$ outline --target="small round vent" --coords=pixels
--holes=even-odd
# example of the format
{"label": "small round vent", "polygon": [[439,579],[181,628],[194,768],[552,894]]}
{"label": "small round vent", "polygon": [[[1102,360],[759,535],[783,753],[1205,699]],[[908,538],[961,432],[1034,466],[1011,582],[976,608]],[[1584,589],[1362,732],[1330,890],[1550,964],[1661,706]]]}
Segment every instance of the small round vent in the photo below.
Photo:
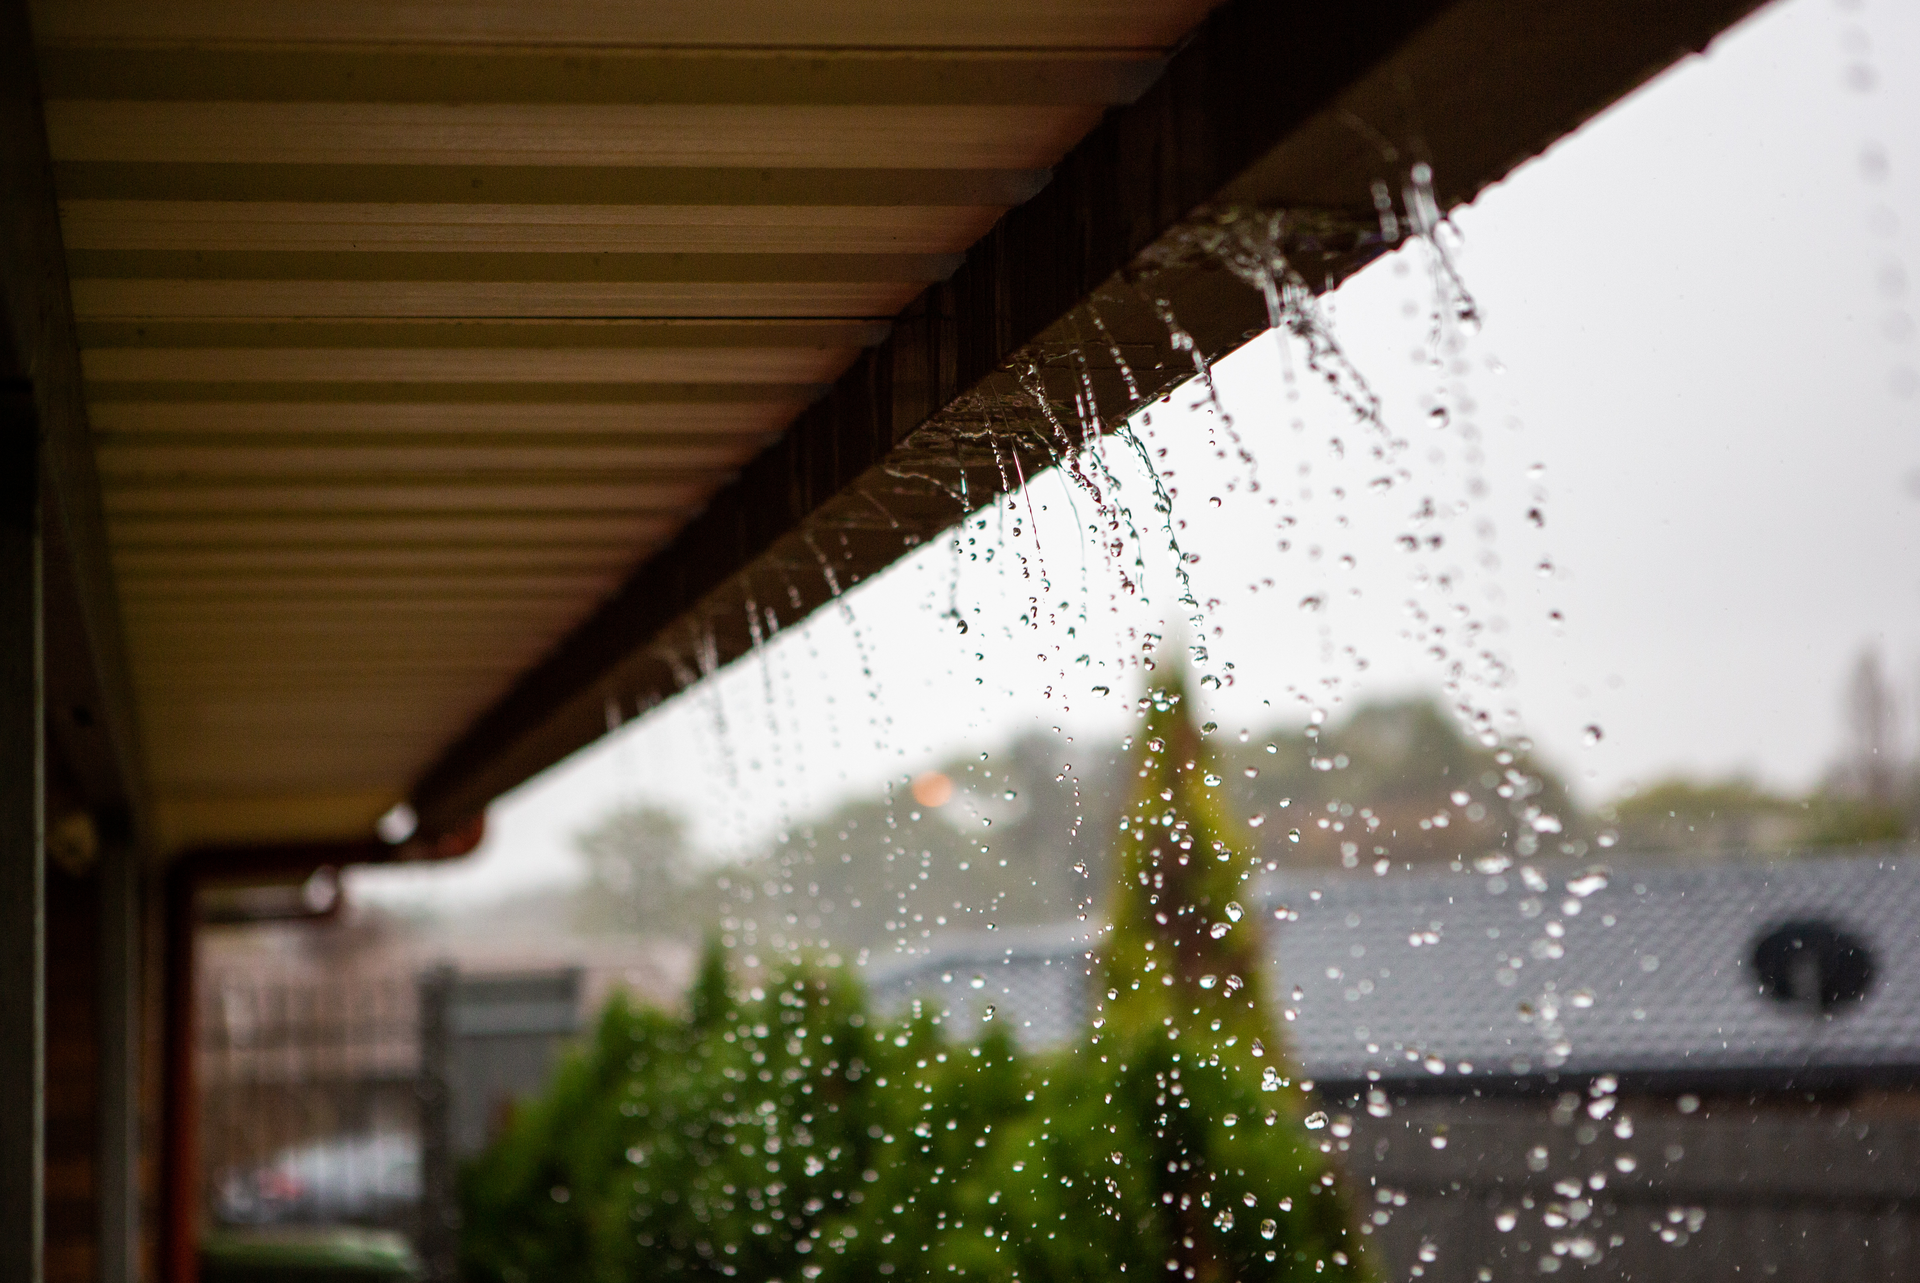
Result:
{"label": "small round vent", "polygon": [[1780,1002],[1826,1013],[1841,1005],[1862,1000],[1867,995],[1873,978],[1873,959],[1867,946],[1857,937],[1826,921],[1810,919],[1784,922],[1763,933],[1754,948],[1753,960],[1761,992]]}

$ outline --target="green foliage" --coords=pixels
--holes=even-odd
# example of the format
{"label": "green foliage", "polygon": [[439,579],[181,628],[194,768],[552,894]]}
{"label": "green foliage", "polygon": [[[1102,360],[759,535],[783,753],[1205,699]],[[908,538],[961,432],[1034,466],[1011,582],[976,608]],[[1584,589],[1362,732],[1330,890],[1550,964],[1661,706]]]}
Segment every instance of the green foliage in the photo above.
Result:
{"label": "green foliage", "polygon": [[1257,920],[1234,902],[1250,862],[1217,800],[1217,781],[1177,686],[1153,694],[1136,800],[1114,855],[1116,924],[1105,946],[1103,1018],[1078,1042],[1050,1054],[1019,1053],[997,1026],[974,1045],[949,1040],[930,1012],[894,1024],[877,1019],[847,971],[810,962],[756,975],[733,991],[720,945],[711,945],[684,1017],[612,1003],[591,1042],[462,1179],[466,1276],[485,1283],[613,1283],[740,1279],[758,1283],[864,1283],[961,1277],[1077,1283],[1126,1279],[1264,1283],[1360,1278],[1363,1267],[1325,1157],[1305,1127],[1261,994],[1264,964]]}
{"label": "green foliage", "polygon": [[1198,1278],[1280,1280],[1354,1276],[1334,1255],[1347,1244],[1338,1199],[1321,1181],[1323,1158],[1244,1066],[1186,1054],[1164,1035],[1111,1034],[1051,1055],[1020,1055],[998,1030],[976,1045],[948,1041],[931,1015],[892,1024],[876,1021],[844,971],[806,965],[761,977],[748,994],[710,1008],[707,1021],[610,1004],[591,1043],[567,1062],[544,1099],[519,1112],[500,1141],[463,1173],[463,1259],[468,1278],[492,1283],[722,1279],[808,1281],[982,1277],[1072,1281],[1166,1274],[1168,1260],[1188,1260],[1184,1237],[1208,1245]]}

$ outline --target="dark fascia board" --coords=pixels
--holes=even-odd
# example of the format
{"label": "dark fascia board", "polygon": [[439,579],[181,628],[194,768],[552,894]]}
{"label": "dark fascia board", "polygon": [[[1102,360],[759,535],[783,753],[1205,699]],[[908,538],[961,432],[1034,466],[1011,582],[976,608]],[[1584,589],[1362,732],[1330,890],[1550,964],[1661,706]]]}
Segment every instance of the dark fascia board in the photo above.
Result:
{"label": "dark fascia board", "polygon": [[13,0],[0,9],[0,173],[6,177],[0,208],[0,380],[30,395],[41,436],[46,678],[49,741],[84,803],[110,835],[128,830],[138,840],[147,811],[143,761],[82,387],[68,279],[26,3]]}
{"label": "dark fascia board", "polygon": [[[665,548],[454,741],[416,784],[412,803],[429,830],[459,823],[495,797],[598,737],[613,723],[747,652],[771,629],[788,626],[994,497],[1005,461],[1026,475],[1062,456],[1076,393],[1091,391],[1103,430],[1194,373],[1191,354],[1173,350],[1158,299],[1168,305],[1208,358],[1229,352],[1268,325],[1261,294],[1190,248],[1194,227],[1230,205],[1305,211],[1332,231],[1290,256],[1314,289],[1327,288],[1383,251],[1374,187],[1398,194],[1413,162],[1429,164],[1441,209],[1459,205],[1757,7],[1752,0],[1392,0],[1367,5],[1277,4],[1269,0],[1231,0],[1209,15],[1138,102],[1111,110],[1039,191],[972,247],[958,271],[902,312],[891,331]],[[1043,411],[1029,393],[1037,381],[1050,403]],[[1105,356],[1109,336],[1128,368]]]}

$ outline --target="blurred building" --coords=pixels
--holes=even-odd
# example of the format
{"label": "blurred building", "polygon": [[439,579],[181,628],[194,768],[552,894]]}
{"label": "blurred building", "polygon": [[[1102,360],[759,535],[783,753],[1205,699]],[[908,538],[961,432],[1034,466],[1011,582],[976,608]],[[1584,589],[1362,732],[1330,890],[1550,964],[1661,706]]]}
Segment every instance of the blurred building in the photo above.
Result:
{"label": "blurred building", "polygon": [[690,971],[689,951],[676,944],[572,931],[563,897],[523,899],[512,912],[485,909],[444,919],[412,921],[370,911],[348,912],[331,898],[314,917],[246,920],[226,901],[213,906],[216,922],[204,929],[197,1001],[197,1069],[202,1219],[210,1229],[342,1225],[396,1230],[417,1244],[434,1277],[451,1277],[455,1169],[497,1135],[517,1103],[540,1093],[565,1047],[616,988],[655,1004],[675,1001]]}
{"label": "blurred building", "polygon": [[[1278,1016],[1316,1102],[1323,1147],[1342,1155],[1362,1218],[1394,1277],[1499,1280],[1577,1269],[1599,1278],[1904,1279],[1920,1241],[1920,853],[1901,848],[1778,862],[1747,860],[1506,865],[1445,874],[1273,878],[1261,888],[1273,945]],[[944,1011],[963,1036],[991,1001],[1023,1043],[1040,1048],[1074,1036],[1092,1005],[1096,936],[1082,928],[1013,938],[949,937],[927,955],[874,968],[876,999],[896,1011],[915,999]]]}

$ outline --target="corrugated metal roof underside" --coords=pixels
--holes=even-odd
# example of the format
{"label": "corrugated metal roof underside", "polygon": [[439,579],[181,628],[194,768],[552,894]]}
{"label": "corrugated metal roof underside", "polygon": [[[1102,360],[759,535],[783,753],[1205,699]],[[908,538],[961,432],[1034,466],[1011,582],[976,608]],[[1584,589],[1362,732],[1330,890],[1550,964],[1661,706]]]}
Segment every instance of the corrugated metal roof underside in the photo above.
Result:
{"label": "corrugated metal roof underside", "polygon": [[[1389,1077],[1428,1079],[1433,1069],[1458,1082],[1464,1063],[1477,1078],[1542,1072],[1684,1074],[1806,1070],[1849,1071],[1920,1065],[1920,861],[1910,849],[1776,863],[1748,860],[1619,864],[1606,887],[1581,899],[1566,890],[1579,868],[1541,865],[1548,889],[1530,891],[1518,870],[1497,879],[1475,874],[1289,880],[1269,894],[1301,916],[1276,927],[1278,975],[1299,1017],[1286,1027],[1299,1060],[1320,1080],[1359,1080],[1371,1069]],[[1864,998],[1822,1013],[1766,995],[1754,965],[1755,945],[1772,928],[1806,919],[1828,923],[1864,943],[1873,961],[1874,979]]]}
{"label": "corrugated metal roof underside", "polygon": [[359,836],[469,721],[682,525],[1009,207],[1026,198],[1110,105],[1133,99],[1207,0],[1002,0],[957,6],[845,0],[829,3],[293,3],[265,6],[205,0],[144,4],[46,0],[33,11],[87,393],[159,827],[166,844]]}

